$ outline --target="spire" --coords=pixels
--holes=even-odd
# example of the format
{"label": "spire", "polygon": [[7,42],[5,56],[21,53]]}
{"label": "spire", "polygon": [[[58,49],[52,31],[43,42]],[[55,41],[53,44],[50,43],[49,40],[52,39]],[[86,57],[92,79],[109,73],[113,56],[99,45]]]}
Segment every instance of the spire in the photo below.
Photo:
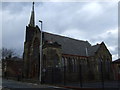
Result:
{"label": "spire", "polygon": [[34,1],[33,3],[32,10],[30,19],[29,26],[30,26],[34,27],[35,25],[34,12]]}

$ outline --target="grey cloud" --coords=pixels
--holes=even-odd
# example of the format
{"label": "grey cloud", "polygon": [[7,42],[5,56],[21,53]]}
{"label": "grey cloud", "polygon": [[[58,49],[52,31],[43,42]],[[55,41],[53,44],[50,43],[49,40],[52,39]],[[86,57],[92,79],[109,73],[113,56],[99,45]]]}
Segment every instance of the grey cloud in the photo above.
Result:
{"label": "grey cloud", "polygon": [[24,7],[28,6],[30,3],[25,3],[11,2],[3,2],[2,5],[2,9],[8,11],[12,14],[17,14],[21,13],[22,10],[23,12]]}
{"label": "grey cloud", "polygon": [[[53,18],[52,20],[49,18],[53,24],[55,22],[56,24],[60,23],[58,24],[64,27],[61,28],[66,27],[67,29],[67,27],[71,28],[74,27],[72,28],[77,27],[82,29],[80,30],[85,30],[89,31],[89,30],[93,31],[98,32],[97,30],[101,30],[99,32],[103,30],[108,27],[110,28],[112,24],[112,27],[114,24],[116,28],[117,20],[116,18],[110,18],[114,16],[112,15],[116,15],[117,17],[116,13],[113,13],[117,11],[113,10],[109,11],[111,12],[105,12],[101,15],[103,16],[99,16],[96,18],[92,17],[94,18],[90,21],[85,22],[85,17],[86,19],[89,15],[90,14],[86,13],[83,12],[76,15],[76,11],[80,9],[81,8],[82,8],[78,3],[79,8],[75,9],[77,8],[72,9],[74,8],[70,9],[68,7],[70,7],[74,5],[69,4],[71,5],[67,6],[67,8],[67,10],[65,6],[65,8],[62,9],[64,10],[59,11],[58,12],[56,7],[56,9],[51,11],[53,13],[47,12],[49,13],[45,15],[47,15],[52,14],[49,16],[53,15],[55,17],[50,17]],[[55,13],[57,16],[55,16],[54,15],[54,11]],[[61,29],[61,31],[63,30],[65,29]],[[77,5],[75,6],[76,8],[77,6]]]}

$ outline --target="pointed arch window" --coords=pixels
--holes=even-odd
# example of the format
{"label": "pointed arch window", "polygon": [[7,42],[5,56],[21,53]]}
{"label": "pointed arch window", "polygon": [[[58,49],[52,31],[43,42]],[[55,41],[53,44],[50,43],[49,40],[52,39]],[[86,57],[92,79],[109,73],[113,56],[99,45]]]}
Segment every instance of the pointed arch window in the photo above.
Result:
{"label": "pointed arch window", "polygon": [[33,58],[35,59],[39,59],[39,51],[40,53],[39,48],[40,43],[38,38],[35,38],[34,42],[33,43]]}

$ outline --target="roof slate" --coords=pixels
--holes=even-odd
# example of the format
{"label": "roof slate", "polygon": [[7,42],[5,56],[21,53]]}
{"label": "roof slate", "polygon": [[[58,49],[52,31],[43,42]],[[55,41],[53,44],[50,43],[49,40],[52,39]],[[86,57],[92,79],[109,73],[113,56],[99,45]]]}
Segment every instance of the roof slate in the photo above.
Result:
{"label": "roof slate", "polygon": [[96,51],[99,47],[99,45],[91,46],[91,44],[87,41],[79,40],[67,37],[54,34],[49,33],[47,32],[43,32],[44,34],[44,40],[49,41],[56,42],[62,46],[61,49],[62,47],[62,53],[65,54],[76,55],[83,56],[87,56],[86,52],[86,48],[88,48],[88,54],[89,56],[94,54],[95,51],[96,53]]}

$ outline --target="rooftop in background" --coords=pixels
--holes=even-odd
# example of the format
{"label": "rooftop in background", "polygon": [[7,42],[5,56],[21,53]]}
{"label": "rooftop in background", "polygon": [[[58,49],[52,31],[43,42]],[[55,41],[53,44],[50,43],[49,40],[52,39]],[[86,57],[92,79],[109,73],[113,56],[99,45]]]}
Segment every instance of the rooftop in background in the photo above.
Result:
{"label": "rooftop in background", "polygon": [[116,60],[111,63],[120,63],[120,58]]}
{"label": "rooftop in background", "polygon": [[12,61],[10,60],[15,61],[20,61],[24,59],[14,56],[16,57],[13,57],[9,58],[9,57],[3,60],[7,60]]}

